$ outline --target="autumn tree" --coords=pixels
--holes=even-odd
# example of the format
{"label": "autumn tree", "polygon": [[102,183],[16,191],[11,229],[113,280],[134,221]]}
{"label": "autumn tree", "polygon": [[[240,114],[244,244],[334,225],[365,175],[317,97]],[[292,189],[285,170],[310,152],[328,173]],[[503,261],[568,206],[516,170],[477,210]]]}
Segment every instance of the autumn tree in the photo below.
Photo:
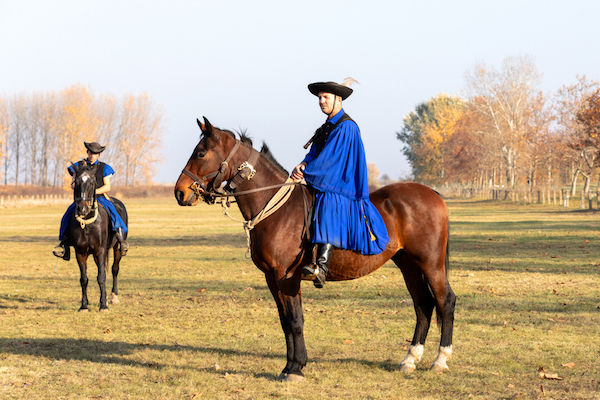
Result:
{"label": "autumn tree", "polygon": [[378,181],[379,172],[377,168],[375,163],[367,163],[368,187],[369,186],[370,191],[376,190],[379,187],[377,179]]}
{"label": "autumn tree", "polygon": [[584,76],[577,76],[577,83],[569,85],[564,85],[557,91],[553,105],[557,120],[557,131],[563,167],[570,169],[571,189],[571,195],[575,195],[578,178],[580,174],[584,177],[584,187],[588,187],[593,170],[589,163],[594,161],[594,147],[589,146],[584,126],[578,119],[578,115],[585,106],[586,101],[600,86],[597,81],[589,80]]}
{"label": "autumn tree", "polygon": [[[125,96],[121,102],[112,94],[95,95],[89,88],[82,85],[75,85],[59,92],[36,93],[15,95],[6,100],[0,98],[0,163],[5,185],[10,181],[17,185],[22,183],[59,186],[70,182],[66,169],[70,162],[75,162],[86,156],[83,142],[97,141],[108,146],[102,159],[114,166],[122,183],[130,186],[150,181],[154,171],[154,166],[160,159],[158,155],[162,136],[163,109],[146,94],[138,96]],[[120,165],[123,160],[128,161]]]}
{"label": "autumn tree", "polygon": [[116,163],[122,171],[125,186],[133,186],[140,181],[149,181],[154,172],[153,165],[160,161],[158,151],[161,141],[164,112],[163,108],[154,101],[146,92],[145,93],[137,96],[131,94],[124,97],[121,110],[120,121],[117,130],[118,144],[116,158]]}
{"label": "autumn tree", "polygon": [[5,186],[7,183],[8,174],[7,167],[7,141],[10,123],[9,118],[9,114],[8,110],[7,103],[3,98],[0,98],[0,164],[5,167],[3,173],[0,170],[0,177],[3,177]]}
{"label": "autumn tree", "polygon": [[424,182],[436,185],[441,183],[445,179],[444,162],[447,143],[454,133],[456,124],[464,112],[465,104],[459,97],[441,94],[417,106],[414,112],[410,112],[404,119],[404,125],[402,131],[397,133],[397,138],[405,143],[403,150],[411,165],[415,179]]}
{"label": "autumn tree", "polygon": [[468,182],[477,187],[491,186],[495,184],[496,174],[494,167],[497,163],[496,154],[492,151],[496,146],[489,142],[488,132],[492,129],[488,120],[479,113],[473,103],[476,99],[469,103],[465,112],[455,125],[455,132],[447,143],[446,155],[444,167],[448,173],[444,182],[464,184]]}
{"label": "autumn tree", "polygon": [[[581,109],[577,114],[577,120],[581,125],[583,133],[576,145],[586,148],[585,159],[588,166],[593,172],[597,167],[597,162],[600,158],[600,88],[597,88],[585,101]],[[585,192],[589,194],[589,181],[592,179],[586,179]],[[600,178],[597,186],[600,188]]]}

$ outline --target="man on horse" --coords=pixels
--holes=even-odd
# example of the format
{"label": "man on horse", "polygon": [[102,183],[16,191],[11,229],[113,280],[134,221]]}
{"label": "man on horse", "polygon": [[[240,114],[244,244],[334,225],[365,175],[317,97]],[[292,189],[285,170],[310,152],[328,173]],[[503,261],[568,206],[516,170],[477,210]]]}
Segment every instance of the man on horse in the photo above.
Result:
{"label": "man on horse", "polygon": [[314,282],[315,287],[322,288],[326,280],[332,253],[334,247],[355,251],[365,255],[379,254],[384,251],[389,241],[387,230],[381,215],[369,199],[366,157],[358,126],[344,111],[341,103],[352,94],[353,90],[349,87],[332,82],[316,82],[308,85],[309,92],[318,97],[321,111],[328,116],[325,124],[320,127],[305,147],[312,143],[310,150],[302,162],[293,169],[291,177],[294,181],[305,180],[315,191],[315,200],[312,241],[317,247],[316,263],[303,268],[303,274]]}
{"label": "man on horse", "polygon": [[[116,173],[111,166],[98,160],[101,153],[105,150],[106,146],[102,146],[96,142],[84,142],[87,152],[87,159],[82,160],[75,164],[78,168],[86,163],[90,166],[97,165],[96,170],[96,199],[100,205],[104,207],[110,216],[112,227],[116,237],[119,242],[122,255],[126,255],[128,249],[128,245],[124,237],[124,233],[128,230],[126,225],[116,209],[114,205],[106,193],[111,190],[110,178]],[[60,231],[59,236],[60,244],[54,248],[53,254],[58,257],[68,261],[70,258],[70,247],[67,245],[68,241],[68,232],[69,224],[74,214],[76,206],[74,201],[68,208],[61,220]],[[71,165],[67,170],[73,178],[71,185],[72,189],[75,181],[75,171]]]}

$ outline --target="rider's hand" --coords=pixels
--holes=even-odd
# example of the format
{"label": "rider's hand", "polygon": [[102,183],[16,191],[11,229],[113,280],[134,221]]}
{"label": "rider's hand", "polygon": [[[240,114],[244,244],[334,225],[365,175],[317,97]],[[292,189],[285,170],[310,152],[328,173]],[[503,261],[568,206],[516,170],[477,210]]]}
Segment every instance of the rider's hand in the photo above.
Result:
{"label": "rider's hand", "polygon": [[300,182],[303,178],[304,177],[303,172],[305,168],[306,164],[302,163],[301,163],[294,168],[290,177],[292,178],[294,182]]}

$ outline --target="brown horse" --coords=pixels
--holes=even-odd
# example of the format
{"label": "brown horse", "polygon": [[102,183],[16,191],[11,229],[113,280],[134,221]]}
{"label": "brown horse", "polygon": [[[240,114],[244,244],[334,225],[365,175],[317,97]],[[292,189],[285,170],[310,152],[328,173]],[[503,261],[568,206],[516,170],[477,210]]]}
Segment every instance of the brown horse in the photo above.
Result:
{"label": "brown horse", "polygon": [[[414,335],[407,355],[400,365],[400,371],[411,372],[416,369],[415,363],[421,359],[434,307],[441,325],[441,338],[438,356],[430,369],[437,371],[448,370],[446,362],[451,353],[455,302],[456,298],[447,280],[449,227],[448,211],[444,202],[436,192],[425,186],[414,183],[396,183],[382,188],[370,194],[370,198],[381,214],[387,227],[390,241],[382,254],[367,256],[351,251],[339,249],[334,250],[327,280],[336,281],[355,279],[373,272],[391,258],[400,269],[413,300],[417,320]],[[312,261],[312,245],[306,233],[305,209],[312,201],[305,186],[297,185],[284,205],[250,231],[250,247],[253,262],[265,275],[268,286],[276,302],[287,345],[287,363],[278,379],[291,381],[304,379],[302,369],[308,361],[303,332],[303,314],[301,296],[302,267]],[[238,141],[233,133],[213,127],[205,117],[203,123],[197,121],[202,131],[202,135],[174,188],[174,194],[180,206],[196,205],[200,198],[210,204],[223,190],[235,196],[242,215],[248,221],[258,215],[288,178],[288,174],[273,158],[264,144],[259,154],[243,134]],[[224,181],[229,182],[221,189]]]}

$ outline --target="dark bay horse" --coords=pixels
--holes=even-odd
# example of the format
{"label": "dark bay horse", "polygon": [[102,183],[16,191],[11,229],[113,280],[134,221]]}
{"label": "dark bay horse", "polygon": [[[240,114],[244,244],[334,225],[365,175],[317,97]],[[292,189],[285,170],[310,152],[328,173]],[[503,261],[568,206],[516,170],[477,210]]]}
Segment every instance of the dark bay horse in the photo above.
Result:
{"label": "dark bay horse", "polygon": [[[119,270],[119,266],[122,255],[119,244],[110,226],[111,222],[107,211],[96,201],[96,193],[97,183],[95,178],[97,165],[89,166],[84,163],[79,163],[83,166],[71,165],[75,171],[74,198],[76,205],[76,210],[70,222],[68,233],[69,241],[66,245],[71,245],[75,248],[77,262],[80,269],[80,282],[82,290],[82,298],[80,312],[89,312],[88,306],[87,287],[88,283],[87,272],[87,258],[92,255],[98,268],[97,280],[100,288],[100,312],[108,312],[106,288],[106,265],[108,258],[108,252],[111,246],[114,250],[114,258],[112,266],[113,281],[111,303],[115,304],[119,303],[117,283],[117,277]],[[127,212],[123,203],[117,199],[110,197],[126,225],[128,222]]]}
{"label": "dark bay horse", "polygon": [[[428,187],[414,183],[396,183],[382,188],[370,194],[370,198],[381,214],[386,224],[390,239],[387,249],[379,255],[365,256],[353,251],[334,249],[327,280],[334,281],[355,279],[373,272],[391,258],[400,269],[413,300],[417,321],[411,345],[406,356],[400,365],[400,371],[411,372],[416,369],[415,363],[421,359],[434,308],[441,326],[441,339],[438,355],[431,368],[434,372],[448,370],[446,361],[451,354],[454,316],[455,297],[447,278],[449,246],[449,220],[446,205],[439,195]],[[304,321],[301,300],[302,266],[312,262],[312,245],[306,234],[305,203],[312,201],[305,186],[296,185],[285,205],[250,230],[250,247],[253,262],[265,275],[268,286],[276,302],[287,345],[287,363],[278,379],[291,381],[303,379],[302,369],[308,361],[303,332]],[[202,135],[174,188],[174,194],[180,206],[196,205],[199,199],[212,203],[216,192],[225,180],[229,182],[223,187],[234,195],[244,219],[248,221],[257,216],[288,178],[288,174],[272,157],[265,145],[260,153],[244,140],[236,140],[234,133],[213,127],[205,117],[203,123],[198,121]]]}

